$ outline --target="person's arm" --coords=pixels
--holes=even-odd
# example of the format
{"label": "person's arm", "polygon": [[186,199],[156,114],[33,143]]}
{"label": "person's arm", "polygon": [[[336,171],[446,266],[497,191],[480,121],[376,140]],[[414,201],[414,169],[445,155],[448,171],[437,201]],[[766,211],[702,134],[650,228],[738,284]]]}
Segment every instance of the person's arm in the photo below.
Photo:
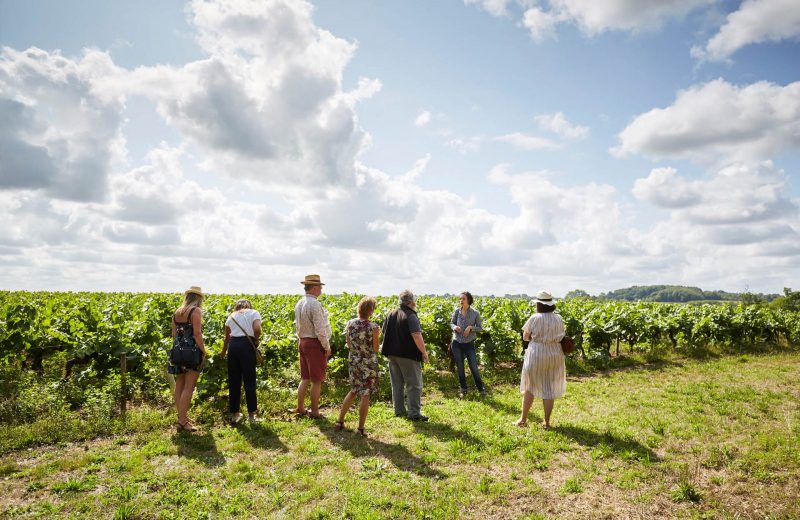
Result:
{"label": "person's arm", "polygon": [[479,332],[483,331],[481,314],[476,311],[476,316],[474,325],[471,327],[471,331],[474,332]]}
{"label": "person's arm", "polygon": [[312,321],[316,335],[326,353],[331,354],[331,349],[328,335],[330,332],[330,326],[324,311],[320,304],[319,306],[315,306],[311,309]]}
{"label": "person's arm", "polygon": [[417,348],[422,354],[423,361],[428,362],[429,357],[426,349],[422,334],[421,332],[415,332],[411,334]]}
{"label": "person's arm", "polygon": [[198,347],[206,358],[207,354],[204,344],[202,333],[202,309],[196,306],[196,311],[192,313],[192,317],[191,317],[193,328],[195,341]]}
{"label": "person's arm", "polygon": [[376,326],[373,330],[372,337],[373,346],[373,350],[376,354],[379,350],[379,343],[380,331],[379,327]]}
{"label": "person's arm", "polygon": [[457,318],[459,311],[458,307],[454,312],[452,317],[450,326],[452,330],[456,333],[462,333],[461,329],[462,328],[457,325]]}
{"label": "person's arm", "polygon": [[255,321],[254,319],[252,326],[253,330],[253,334],[256,345],[259,345],[260,341],[261,333],[262,335],[261,319],[256,319]]}
{"label": "person's arm", "polygon": [[531,327],[532,322],[532,318],[528,318],[530,319],[524,324],[522,331],[523,331],[523,340],[526,341],[530,341],[532,336]]}
{"label": "person's arm", "polygon": [[229,326],[225,324],[224,331],[224,338],[222,351],[220,353],[221,357],[226,357],[227,351],[229,346],[231,335],[231,330]]}
{"label": "person's arm", "polygon": [[348,350],[351,346],[351,341],[349,333],[349,321],[348,323],[345,327],[344,335],[345,335],[346,344],[348,348]]}

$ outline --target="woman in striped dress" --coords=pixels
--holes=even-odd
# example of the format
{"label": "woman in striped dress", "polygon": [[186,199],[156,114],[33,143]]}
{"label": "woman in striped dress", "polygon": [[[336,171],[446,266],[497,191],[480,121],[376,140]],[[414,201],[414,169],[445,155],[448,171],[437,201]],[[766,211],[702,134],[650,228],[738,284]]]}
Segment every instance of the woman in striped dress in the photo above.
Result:
{"label": "woman in striped dress", "polygon": [[536,300],[537,312],[523,326],[523,339],[530,342],[525,353],[521,377],[520,391],[523,395],[521,416],[516,424],[520,427],[527,426],[528,413],[535,397],[543,399],[544,417],[543,428],[550,428],[550,418],[555,399],[564,395],[566,390],[566,381],[565,360],[560,343],[565,334],[565,328],[561,316],[555,313],[555,302],[549,292],[539,291]]}

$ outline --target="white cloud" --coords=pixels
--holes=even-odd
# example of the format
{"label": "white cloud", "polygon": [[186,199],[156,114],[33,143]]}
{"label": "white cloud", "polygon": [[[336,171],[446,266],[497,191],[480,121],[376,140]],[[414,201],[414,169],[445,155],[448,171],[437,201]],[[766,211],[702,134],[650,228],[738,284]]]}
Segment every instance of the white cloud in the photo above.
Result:
{"label": "white cloud", "polygon": [[301,0],[226,0],[212,3],[198,0],[190,3],[190,16],[199,34],[199,41],[210,57],[179,67],[143,67],[131,72],[128,82],[136,93],[152,97],[166,121],[204,150],[206,168],[220,173],[257,180],[274,188],[299,186],[322,188],[353,178],[355,160],[368,141],[368,136],[358,124],[354,105],[381,90],[380,81],[362,78],[354,91],[344,91],[342,84],[343,72],[356,47],[313,24],[311,4]]}
{"label": "white cloud", "polygon": [[540,42],[546,39],[555,37],[555,30],[556,24],[564,20],[563,18],[556,15],[551,12],[546,12],[537,7],[533,7],[524,12],[522,22],[523,26],[528,29],[533,40]]}
{"label": "white cloud", "polygon": [[636,180],[633,189],[633,193],[638,199],[643,200],[662,208],[678,208],[697,205],[702,199],[702,193],[696,183],[692,183],[678,176],[677,171],[673,168],[657,168],[652,170],[648,177]]}
{"label": "white cloud", "polygon": [[513,0],[464,0],[465,5],[469,6],[472,5],[478,5],[478,6],[494,16],[498,17],[509,16],[508,6]]}
{"label": "white cloud", "polygon": [[97,77],[116,74],[116,68],[107,54],[97,51],[86,51],[79,61],[35,48],[20,52],[5,46],[0,57],[0,133],[0,189],[42,189],[51,197],[75,200],[100,200],[105,197],[109,172],[114,164],[124,160],[125,144],[120,132],[122,99],[94,87]]}
{"label": "white cloud", "polygon": [[693,11],[716,4],[718,0],[607,0],[603,1],[589,0],[549,0],[547,9],[532,2],[521,3],[526,8],[522,17],[521,24],[529,30],[532,39],[539,42],[555,36],[556,25],[568,23],[577,25],[584,34],[592,36],[608,31],[630,31],[635,32],[656,29],[663,25],[667,20],[682,18]]}
{"label": "white cloud", "polygon": [[420,113],[415,119],[414,125],[418,127],[422,127],[426,125],[430,122],[431,118],[431,113],[426,110]]}
{"label": "white cloud", "polygon": [[729,163],[762,159],[775,153],[800,148],[800,81],[782,86],[763,81],[740,87],[719,79],[679,92],[672,106],[652,110],[636,117],[619,135],[619,145],[611,150],[614,155],[623,156],[640,153],[657,158],[684,158],[705,163]]}
{"label": "white cloud", "polygon": [[[632,191],[636,197],[660,207],[670,209],[673,222],[687,232],[692,241],[697,240],[704,244],[738,245],[747,244],[763,244],[780,245],[800,242],[800,201],[794,201],[790,198],[785,172],[776,169],[769,160],[758,164],[738,164],[725,167],[717,171],[707,179],[691,181],[681,178],[673,168],[655,169],[647,178],[637,180]],[[698,245],[686,244],[686,248]]]}
{"label": "white cloud", "polygon": [[448,140],[445,144],[445,146],[454,149],[463,155],[474,152],[477,152],[480,148],[484,140],[481,136],[473,136],[471,137],[456,137]]}
{"label": "white cloud", "polygon": [[495,141],[507,143],[518,149],[527,150],[535,150],[542,149],[553,150],[561,148],[562,145],[549,139],[530,135],[518,132],[497,136],[492,139]]}
{"label": "white cloud", "polygon": [[718,0],[608,0],[601,2],[593,0],[550,0],[551,9],[560,16],[571,19],[585,32],[591,35],[610,30],[624,30],[635,31],[659,27],[665,21],[671,18],[680,18],[694,10],[714,4]]}
{"label": "white cloud", "polygon": [[726,60],[738,50],[744,46],[752,44],[800,37],[800,6],[796,0],[746,0],[740,5],[739,9],[728,15],[726,22],[720,29],[718,33],[709,40],[704,48],[696,47],[692,48],[692,55],[697,58],[712,61],[719,61]]}
{"label": "white cloud", "polygon": [[564,114],[560,112],[550,114],[544,114],[540,115],[535,118],[541,128],[553,132],[562,137],[569,139],[579,139],[584,138],[589,135],[590,131],[589,127],[578,125],[574,125],[569,122]]}

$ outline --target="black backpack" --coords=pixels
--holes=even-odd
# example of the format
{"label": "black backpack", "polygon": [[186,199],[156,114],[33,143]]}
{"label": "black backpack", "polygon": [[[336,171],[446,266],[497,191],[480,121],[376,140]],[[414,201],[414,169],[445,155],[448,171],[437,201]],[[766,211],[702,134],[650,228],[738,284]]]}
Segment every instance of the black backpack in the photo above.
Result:
{"label": "black backpack", "polygon": [[195,341],[191,319],[191,315],[197,307],[193,307],[190,311],[187,317],[187,322],[181,323],[177,322],[174,315],[173,320],[175,326],[176,334],[173,340],[173,345],[169,355],[169,361],[171,365],[194,369],[198,367],[202,360],[201,352]]}

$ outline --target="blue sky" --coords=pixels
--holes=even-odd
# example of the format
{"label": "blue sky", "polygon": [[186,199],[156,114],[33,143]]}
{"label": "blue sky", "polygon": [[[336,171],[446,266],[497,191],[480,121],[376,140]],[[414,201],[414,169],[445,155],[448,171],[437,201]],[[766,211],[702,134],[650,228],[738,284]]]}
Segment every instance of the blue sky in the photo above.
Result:
{"label": "blue sky", "polygon": [[795,0],[668,0],[661,2],[565,0],[455,0],[436,2],[304,1],[80,2],[0,0],[0,115],[7,123],[0,135],[0,212],[7,225],[0,233],[0,288],[17,289],[176,290],[194,284],[218,292],[294,292],[306,272],[318,272],[329,280],[329,290],[389,294],[407,287],[419,292],[532,293],[542,288],[561,294],[576,287],[595,293],[635,284],[682,284],[734,291],[778,292],[800,280],[800,65],[800,4]]}

